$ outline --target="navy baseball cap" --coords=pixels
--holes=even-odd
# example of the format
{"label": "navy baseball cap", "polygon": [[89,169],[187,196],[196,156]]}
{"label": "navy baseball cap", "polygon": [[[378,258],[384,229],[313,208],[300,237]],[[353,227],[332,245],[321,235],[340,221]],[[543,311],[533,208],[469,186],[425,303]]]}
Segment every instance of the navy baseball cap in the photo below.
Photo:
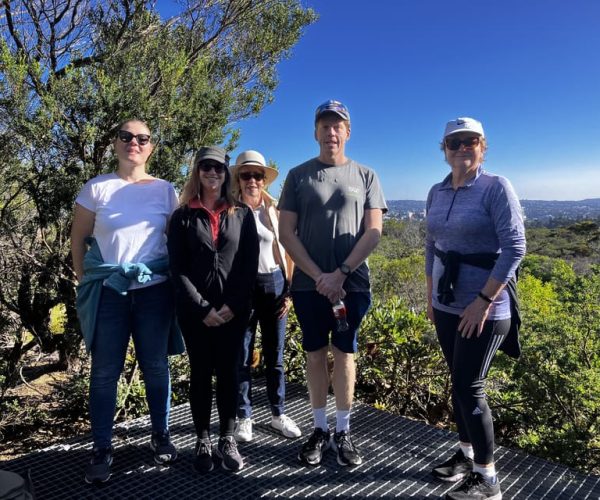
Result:
{"label": "navy baseball cap", "polygon": [[341,118],[346,121],[350,121],[350,116],[349,112],[347,108],[344,104],[339,101],[335,100],[328,100],[317,107],[315,114],[315,124],[323,114],[328,113],[333,113],[337,115]]}

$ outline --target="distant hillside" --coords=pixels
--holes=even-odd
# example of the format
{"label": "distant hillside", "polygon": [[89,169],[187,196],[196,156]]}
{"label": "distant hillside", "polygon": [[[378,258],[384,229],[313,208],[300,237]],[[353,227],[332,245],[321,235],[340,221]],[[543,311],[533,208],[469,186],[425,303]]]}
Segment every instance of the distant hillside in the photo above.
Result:
{"label": "distant hillside", "polygon": [[[526,219],[530,222],[534,221],[549,222],[555,219],[577,220],[588,219],[596,219],[600,218],[600,198],[594,198],[577,201],[533,200],[521,200]],[[424,216],[425,204],[425,200],[387,200],[389,211],[388,216],[392,218],[397,218],[404,219],[408,218],[415,219],[422,219]]]}

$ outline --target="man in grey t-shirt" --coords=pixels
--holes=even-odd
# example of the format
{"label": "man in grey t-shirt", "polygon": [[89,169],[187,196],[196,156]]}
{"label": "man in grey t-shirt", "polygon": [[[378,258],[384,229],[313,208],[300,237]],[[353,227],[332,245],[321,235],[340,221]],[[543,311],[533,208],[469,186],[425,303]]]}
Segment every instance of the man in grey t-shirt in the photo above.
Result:
{"label": "man in grey t-shirt", "polygon": [[[381,236],[383,213],[387,208],[377,175],[370,169],[355,162],[345,156],[345,146],[350,136],[350,117],[347,108],[341,102],[329,100],[318,107],[315,116],[315,136],[320,148],[319,156],[296,167],[288,173],[279,203],[280,215],[280,240],[296,264],[291,289],[295,309],[303,334],[303,346],[307,354],[307,379],[315,427],[313,434],[300,450],[299,459],[308,465],[318,465],[330,442],[337,451],[337,460],[342,465],[357,465],[362,463],[362,457],[350,438],[349,427],[350,410],[354,393],[357,338],[359,326],[371,303],[369,276],[366,259],[376,246]],[[328,359],[330,337],[334,363],[332,382],[336,401],[336,432],[331,440],[326,415],[326,400],[329,386]],[[343,300],[347,314],[348,329],[339,328],[331,307]]]}

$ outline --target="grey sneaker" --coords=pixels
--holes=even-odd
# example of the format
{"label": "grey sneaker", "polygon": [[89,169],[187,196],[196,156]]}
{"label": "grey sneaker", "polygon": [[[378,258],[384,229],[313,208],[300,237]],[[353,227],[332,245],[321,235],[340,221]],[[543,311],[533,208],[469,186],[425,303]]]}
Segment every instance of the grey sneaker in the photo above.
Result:
{"label": "grey sneaker", "polygon": [[471,472],[463,482],[453,490],[448,493],[445,498],[448,500],[501,500],[502,496],[499,483],[497,477],[494,484],[487,482],[483,476],[476,472]]}
{"label": "grey sneaker", "polygon": [[112,447],[102,448],[94,447],[92,451],[92,457],[85,470],[85,481],[90,484],[95,483],[103,483],[109,480],[111,473],[110,468],[113,460],[112,455]]}
{"label": "grey sneaker", "polygon": [[431,474],[442,481],[453,482],[460,481],[470,474],[473,468],[473,460],[465,456],[462,450],[460,448],[450,459],[434,467]]}
{"label": "grey sneaker", "polygon": [[236,441],[233,435],[219,438],[218,444],[214,453],[222,460],[221,464],[224,469],[233,472],[237,472],[243,469],[244,463],[242,458],[238,450]]}
{"label": "grey sneaker", "polygon": [[363,460],[358,450],[352,441],[350,434],[346,431],[340,431],[335,433],[332,443],[332,447],[337,451],[337,460],[340,465],[347,466],[353,466],[362,464]]}
{"label": "grey sneaker", "polygon": [[302,462],[306,464],[315,466],[321,463],[324,453],[328,449],[330,442],[330,430],[325,431],[319,428],[315,428],[312,434],[306,443],[302,447],[298,455],[298,459]]}
{"label": "grey sneaker", "polygon": [[197,439],[195,450],[195,457],[194,466],[195,470],[201,473],[206,473],[212,471],[214,468],[214,464],[212,454],[212,446],[210,438]]}
{"label": "grey sneaker", "polygon": [[150,446],[154,453],[154,461],[160,465],[166,465],[175,461],[177,457],[177,451],[174,445],[171,443],[169,430],[166,430],[162,432],[153,432],[151,437]]}

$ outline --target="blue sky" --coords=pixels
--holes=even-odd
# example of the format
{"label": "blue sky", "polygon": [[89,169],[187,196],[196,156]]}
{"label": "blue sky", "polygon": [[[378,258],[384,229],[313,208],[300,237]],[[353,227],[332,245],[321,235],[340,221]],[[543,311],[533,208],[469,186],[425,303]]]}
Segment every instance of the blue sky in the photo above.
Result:
{"label": "blue sky", "polygon": [[276,195],[288,169],[319,154],[313,135],[313,113],[317,105],[332,97],[347,104],[352,118],[352,135],[346,150],[348,156],[378,171],[387,199],[425,199],[430,185],[441,180],[449,171],[438,145],[446,121],[461,116],[472,116],[483,122],[489,145],[485,168],[510,179],[521,199],[575,200],[600,196],[600,2],[596,0],[453,0],[302,0],[319,14],[320,19],[308,28],[290,56],[278,68],[280,83],[273,102],[257,117],[235,124],[243,132],[235,155],[245,149],[257,149],[280,166],[281,175],[271,190]]}

